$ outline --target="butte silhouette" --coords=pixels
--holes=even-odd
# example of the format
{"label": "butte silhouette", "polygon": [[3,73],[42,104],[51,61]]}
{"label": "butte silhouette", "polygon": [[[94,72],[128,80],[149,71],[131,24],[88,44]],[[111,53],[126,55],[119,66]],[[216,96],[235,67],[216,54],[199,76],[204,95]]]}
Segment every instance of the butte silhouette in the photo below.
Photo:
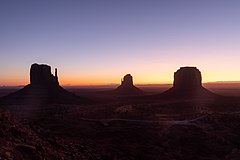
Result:
{"label": "butte silhouette", "polygon": [[43,64],[40,65],[35,63],[31,65],[30,74],[30,84],[29,84],[22,89],[16,92],[12,93],[7,96],[3,98],[3,102],[8,103],[24,104],[28,104],[35,105],[33,104],[52,103],[87,103],[88,99],[81,97],[75,95],[69,92],[64,89],[59,85],[57,73],[57,69],[55,69],[55,74],[54,76],[51,72],[51,67],[47,65]]}
{"label": "butte silhouette", "polygon": [[113,92],[117,94],[124,95],[135,95],[144,94],[144,91],[143,91],[135,86],[134,87],[133,80],[133,76],[132,78],[131,74],[127,74],[127,76],[126,74],[122,80],[121,78],[121,85],[116,88]]}
{"label": "butte silhouette", "polygon": [[195,67],[182,67],[174,73],[174,78],[173,87],[162,93],[154,96],[156,96],[162,98],[173,98],[171,99],[177,98],[175,99],[182,98],[186,99],[205,98],[214,98],[218,97],[218,95],[211,92],[202,86],[202,79],[201,72]]}

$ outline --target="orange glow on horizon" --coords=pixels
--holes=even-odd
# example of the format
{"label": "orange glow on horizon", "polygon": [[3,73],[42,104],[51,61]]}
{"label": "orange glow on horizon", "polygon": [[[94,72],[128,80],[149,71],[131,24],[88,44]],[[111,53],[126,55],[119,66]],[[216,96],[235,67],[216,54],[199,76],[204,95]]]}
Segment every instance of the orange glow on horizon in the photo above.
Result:
{"label": "orange glow on horizon", "polygon": [[[121,80],[121,79],[125,74],[110,76],[110,74],[108,75],[101,75],[97,74],[99,75],[90,75],[82,77],[78,76],[68,75],[67,76],[61,75],[59,77],[59,81],[60,85],[68,85],[72,86],[83,85],[103,85],[120,84]],[[136,74],[132,74],[134,82],[134,84],[172,84],[173,82],[173,73],[167,72],[163,72],[160,74],[153,73],[149,74],[142,74],[140,73]],[[202,81],[203,83],[220,81],[240,81],[240,78],[238,79],[235,72],[202,72]],[[10,86],[25,85],[29,84],[29,78],[28,76],[22,77],[17,77],[13,76],[11,77],[5,77],[1,78],[0,83],[0,85],[5,86]]]}

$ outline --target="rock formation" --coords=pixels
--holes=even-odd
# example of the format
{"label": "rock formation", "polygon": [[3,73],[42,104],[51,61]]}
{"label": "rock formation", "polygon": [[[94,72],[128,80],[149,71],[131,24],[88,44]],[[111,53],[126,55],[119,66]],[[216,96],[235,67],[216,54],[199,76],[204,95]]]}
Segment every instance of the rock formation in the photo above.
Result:
{"label": "rock formation", "polygon": [[174,78],[173,87],[159,95],[158,96],[166,98],[206,98],[210,97],[217,96],[217,95],[209,91],[202,86],[202,81],[201,72],[195,67],[182,67],[174,73]]}
{"label": "rock formation", "polygon": [[40,65],[35,63],[33,64],[32,65],[30,71],[30,84],[35,85],[59,85],[57,74],[57,69],[55,69],[55,75],[54,77],[51,73],[51,67],[47,65],[43,64]]}
{"label": "rock formation", "polygon": [[133,86],[133,79],[131,75],[129,74],[128,74],[124,76],[123,80],[121,80],[121,85],[127,87]]}
{"label": "rock formation", "polygon": [[197,88],[202,87],[202,81],[201,72],[195,67],[182,67],[174,73],[174,81],[173,86],[174,88],[183,89],[193,89]]}
{"label": "rock formation", "polygon": [[89,101],[85,98],[77,96],[69,92],[64,89],[59,85],[57,73],[57,69],[55,69],[55,74],[54,76],[51,72],[51,67],[47,65],[43,64],[39,64],[41,65],[35,63],[31,65],[30,72],[30,84],[26,86],[22,89],[5,97],[5,102],[10,103],[32,104],[53,103],[78,103],[87,102]]}
{"label": "rock formation", "polygon": [[132,78],[131,74],[126,74],[128,75],[125,75],[123,79],[121,81],[121,85],[116,88],[118,89],[115,89],[115,93],[119,94],[128,95],[143,94],[144,92],[140,89],[134,86],[133,83],[133,76]]}

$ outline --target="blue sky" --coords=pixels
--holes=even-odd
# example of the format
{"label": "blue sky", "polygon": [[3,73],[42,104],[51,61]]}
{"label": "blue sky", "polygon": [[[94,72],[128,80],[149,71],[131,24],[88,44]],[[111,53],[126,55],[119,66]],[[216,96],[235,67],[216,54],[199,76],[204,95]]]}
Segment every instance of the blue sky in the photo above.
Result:
{"label": "blue sky", "polygon": [[48,64],[59,69],[60,81],[63,84],[79,85],[83,84],[102,84],[119,83],[119,79],[126,73],[131,73],[134,77],[136,83],[171,83],[173,72],[183,65],[197,66],[202,72],[205,83],[211,81],[240,80],[240,66],[239,62],[240,56],[240,1],[234,0],[132,0],[64,0],[25,0],[19,1],[15,0],[0,0],[0,7],[0,85],[9,85],[28,84],[29,66],[35,62]]}

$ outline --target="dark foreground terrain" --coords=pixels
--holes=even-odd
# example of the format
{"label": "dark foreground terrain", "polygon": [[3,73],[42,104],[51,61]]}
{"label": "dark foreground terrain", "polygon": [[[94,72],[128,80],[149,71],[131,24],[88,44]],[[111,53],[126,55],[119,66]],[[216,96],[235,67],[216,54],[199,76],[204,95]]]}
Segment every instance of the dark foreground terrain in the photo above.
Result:
{"label": "dark foreground terrain", "polygon": [[[229,97],[214,99],[210,99],[162,100],[164,99],[145,100],[141,97],[132,97],[133,100],[122,96],[116,95],[103,94],[100,89],[75,89],[68,90],[79,95],[86,93],[90,97],[94,97],[97,99],[104,99],[105,103],[102,102],[88,105],[60,104],[32,105],[2,104],[0,112],[0,159],[103,159],[123,159],[129,160],[134,159],[189,160],[238,160],[240,156],[240,102],[237,97]],[[210,91],[220,91],[226,95],[236,96],[240,94],[238,89],[232,91],[214,88]],[[144,89],[152,93],[166,89],[152,88]],[[1,96],[8,94],[8,90],[1,90]],[[12,88],[9,92],[13,92]]]}

